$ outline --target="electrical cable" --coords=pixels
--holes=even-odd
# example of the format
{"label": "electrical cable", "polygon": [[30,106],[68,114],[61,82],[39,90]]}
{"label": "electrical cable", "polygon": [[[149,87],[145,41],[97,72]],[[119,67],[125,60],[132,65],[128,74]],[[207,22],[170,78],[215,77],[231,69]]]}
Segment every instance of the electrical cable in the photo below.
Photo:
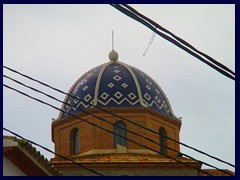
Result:
{"label": "electrical cable", "polygon": [[[5,66],[2,66],[5,68],[11,71],[29,79],[30,79],[43,85],[59,92],[67,95],[73,98],[81,101],[99,109],[103,111],[121,119],[121,120],[125,120],[130,123],[142,128],[158,135],[159,135],[159,133],[148,128],[144,127],[143,126],[128,119],[122,117],[111,112],[94,105],[92,105],[92,104],[82,100],[76,97],[62,91],[51,86],[40,81],[23,74],[17,71]],[[176,139],[169,138],[171,137],[165,136],[163,134],[163,138],[164,137],[175,142],[180,144],[191,149],[203,154],[216,160],[220,161],[233,167],[235,167],[235,166],[227,162],[215,157],[197,149],[183,143],[175,140]]]}
{"label": "electrical cable", "polygon": [[22,136],[8,129],[3,127],[3,131],[4,130],[11,133],[12,134],[30,143],[42,148],[43,149],[51,153],[60,157],[69,161],[70,161],[78,166],[80,166],[80,167],[93,173],[100,176],[104,176],[104,175],[93,170],[86,167],[81,164],[76,162],[69,158],[67,158],[67,157],[60,154],[56,153],[49,149],[35,142],[25,138]]}
{"label": "electrical cable", "polygon": [[[4,85],[5,87],[7,86],[5,85]],[[232,71],[231,73],[233,73]],[[220,170],[219,168],[218,170]],[[234,73],[234,75],[235,75],[235,74]],[[72,105],[71,104],[71,106],[72,106]],[[65,111],[65,113],[66,113],[66,112]],[[156,143],[156,142],[155,141],[155,143]],[[234,165],[234,167],[235,167],[235,166]],[[231,174],[230,173],[230,175],[231,175]]]}
{"label": "electrical cable", "polygon": [[[37,101],[41,103],[51,107],[55,109],[64,113],[66,113],[70,115],[72,117],[74,117],[83,121],[94,126],[99,128],[100,129],[108,132],[112,134],[116,135],[125,139],[133,143],[143,147],[152,151],[156,152],[160,154],[162,154],[162,155],[174,160],[175,161],[186,165],[187,166],[191,167],[197,170],[200,170],[196,168],[189,165],[188,164],[181,161],[175,159],[171,157],[161,153],[157,151],[146,146],[136,142],[130,139],[113,132],[109,130],[95,124],[90,122],[85,119],[79,117],[73,114],[67,112],[50,104],[45,102],[41,100],[31,96],[23,92],[11,87],[7,85],[3,84],[4,87],[8,88],[17,92],[25,96],[27,96],[27,97]],[[206,174],[206,172],[202,172]],[[209,175],[211,174],[209,174],[207,173]]]}
{"label": "electrical cable", "polygon": [[156,33],[165,39],[171,42],[180,48],[184,50],[195,57],[208,65],[220,73],[231,79],[235,81],[235,77],[211,63],[205,60],[204,58],[192,51],[188,48],[184,46],[180,43],[172,38],[163,33],[159,31],[152,25],[140,18],[126,9],[121,7],[120,5],[116,4],[109,4],[112,6],[128,16],[132,18],[149,28]]}
{"label": "electrical cable", "polygon": [[88,112],[82,109],[60,100],[52,96],[34,88],[24,84],[25,83],[22,83],[5,75],[2,76],[13,81],[16,83],[17,83],[32,90],[44,95],[48,97],[66,105],[72,106],[71,107],[79,110],[86,114],[101,120],[102,121],[107,122],[107,123],[119,128],[120,128],[140,137],[149,141],[159,146],[161,146],[175,152],[180,153],[185,156],[193,160],[197,161],[210,167],[214,168],[218,170],[226,173],[226,171],[220,169],[214,166],[204,162],[196,159],[186,154],[169,147],[162,144],[158,143],[155,141],[135,132],[124,128],[106,120],[106,119],[99,117]]}
{"label": "electrical cable", "polygon": [[[186,51],[199,59],[205,63],[212,67],[216,70],[232,79],[233,77],[235,81],[235,78],[227,73],[226,73],[219,68],[217,67],[214,68],[211,63],[208,62],[201,57],[195,53],[187,49],[178,42],[170,37],[158,31],[159,32],[158,34],[169,41]],[[147,23],[150,22],[152,22],[154,22],[148,18],[146,22],[142,15],[140,19],[137,15],[126,9],[117,4],[114,5],[110,4],[110,5],[114,7],[123,13],[134,19],[139,22],[148,27],[154,31],[150,26],[152,25]],[[233,74],[236,74],[228,68],[223,65],[215,60],[209,56],[199,51],[195,48],[185,41],[180,38],[179,38],[170,32],[158,25],[158,28],[161,29],[167,33],[171,33],[171,35],[178,39],[180,42],[192,49],[196,51],[198,51],[198,53],[204,56],[205,57],[209,58],[209,60],[223,68],[225,70]],[[124,5],[128,8],[131,6]],[[158,24],[154,23],[154,26]],[[137,12],[136,9],[135,12]],[[155,27],[154,27],[155,29],[157,28]],[[160,33],[162,34],[159,34]]]}
{"label": "electrical cable", "polygon": [[171,32],[154,21],[147,17],[142,14],[135,9],[130,6],[126,4],[122,4],[123,7],[124,5],[124,7],[129,9],[130,11],[134,13],[138,16],[139,16],[153,25],[157,28],[158,28],[164,32],[170,35],[182,43],[198,53],[202,55],[212,62],[220,67],[233,75],[235,75],[235,73],[230,69],[221,63],[217,61],[208,55],[198,50],[193,46],[184,40],[177,36]]}
{"label": "electrical cable", "polygon": [[[211,176],[211,174],[205,172],[200,169],[194,167],[186,163],[173,158],[172,157],[160,152],[146,146],[134,141],[130,139],[113,132],[107,129],[90,122],[85,119],[84,119],[72,114],[65,111],[52,105],[41,100],[33,97],[16,89],[4,84],[3,85],[3,86],[15,91],[21,94],[37,101],[53,108],[60,111],[68,114],[72,117],[74,117],[83,121],[94,126],[99,128],[112,134],[114,134],[127,140],[133,143],[143,147],[152,151],[160,154],[175,161],[179,163],[181,163],[187,166],[202,172],[203,173],[207,174]],[[230,175],[231,176],[233,175],[220,169],[218,169],[218,170]]]}
{"label": "electrical cable", "polygon": [[[210,61],[219,66],[225,70],[229,72],[234,75],[236,74],[230,69],[214,59],[206,54],[198,50],[193,46],[179,37],[174,34],[158,24],[149,18],[140,13],[136,10],[130,6],[126,4],[123,4],[121,5],[127,8],[131,11],[135,13],[135,15],[140,16],[142,19],[147,21],[153,25],[155,29],[158,28],[165,32],[169,34],[176,39],[185,45],[189,47],[193,50],[197,52],[210,60]],[[205,153],[206,152],[200,151],[185,144],[181,143],[179,143],[198,152],[208,156],[222,162],[227,164],[233,167],[235,167],[235,166],[227,162],[215,157]],[[111,4],[109,4],[112,6],[115,6]],[[171,140],[175,141],[174,139]],[[124,13],[124,14],[128,15],[125,13]],[[132,18],[134,19],[133,16]]]}
{"label": "electrical cable", "polygon": [[[97,106],[87,102],[69,94],[62,91],[47,84],[33,78],[19,72],[8,67],[4,66],[3,67],[11,71],[29,79],[32,80],[58,92],[62,93],[68,96],[81,101],[91,106],[95,107],[100,110],[107,113],[119,118],[122,120],[125,120],[130,123],[142,128],[151,132],[155,134],[159,135],[159,133],[143,126],[130,120],[113,113]],[[204,152],[190,146],[184,143],[177,141],[176,140],[164,135],[162,136],[172,141],[180,144],[186,147],[196,151],[207,156],[212,158],[221,162],[229,165],[233,167],[235,167],[235,166],[229,163],[218,158],[208,154]]]}

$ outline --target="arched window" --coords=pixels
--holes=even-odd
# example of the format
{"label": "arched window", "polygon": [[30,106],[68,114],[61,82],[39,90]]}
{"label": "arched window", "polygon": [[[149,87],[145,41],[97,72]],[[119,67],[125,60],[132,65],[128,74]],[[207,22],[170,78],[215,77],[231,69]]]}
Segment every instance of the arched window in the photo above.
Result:
{"label": "arched window", "polygon": [[167,147],[166,149],[167,143],[167,139],[166,138],[167,134],[165,128],[161,127],[159,129],[159,139],[160,149],[160,153],[167,154]]}
{"label": "arched window", "polygon": [[72,129],[72,130],[70,134],[70,144],[71,154],[78,154],[80,151],[80,145],[79,134],[79,130],[76,128]]}
{"label": "arched window", "polygon": [[[126,125],[121,121],[117,121],[114,125],[114,133],[115,133],[114,136],[114,146],[116,149],[117,145],[118,144],[119,144],[126,147]],[[123,137],[118,136],[119,135],[120,135]],[[115,135],[117,134],[119,134],[117,135]]]}

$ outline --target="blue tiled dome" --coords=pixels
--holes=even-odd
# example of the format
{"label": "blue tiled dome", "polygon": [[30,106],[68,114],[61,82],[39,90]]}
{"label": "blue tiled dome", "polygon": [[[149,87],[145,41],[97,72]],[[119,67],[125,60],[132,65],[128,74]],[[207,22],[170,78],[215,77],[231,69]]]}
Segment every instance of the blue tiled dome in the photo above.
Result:
{"label": "blue tiled dome", "polygon": [[[143,72],[133,67],[118,61],[114,62],[112,61],[107,63],[103,64],[92,69],[79,78],[74,84],[69,91],[70,95],[77,97],[82,100],[82,101],[66,96],[65,101],[66,102],[80,109],[86,110],[90,108],[89,102],[90,103],[99,107],[110,108],[110,107],[119,108],[123,108],[146,107],[152,110],[164,115],[175,119],[176,117],[172,111],[170,104],[166,96],[163,91],[160,87],[153,79]],[[62,108],[65,111],[72,114],[76,114],[81,112],[81,111],[73,107],[67,105],[63,105]],[[65,113],[60,113],[59,118],[64,118],[70,116]]]}

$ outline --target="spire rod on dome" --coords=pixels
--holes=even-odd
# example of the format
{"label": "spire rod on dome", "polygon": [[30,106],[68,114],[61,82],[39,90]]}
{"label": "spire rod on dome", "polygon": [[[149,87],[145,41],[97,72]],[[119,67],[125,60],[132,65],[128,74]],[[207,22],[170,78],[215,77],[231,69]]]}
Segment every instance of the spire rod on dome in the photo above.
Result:
{"label": "spire rod on dome", "polygon": [[112,29],[112,50],[114,50],[114,34]]}
{"label": "spire rod on dome", "polygon": [[114,34],[112,29],[112,50],[109,54],[109,57],[110,61],[115,62],[118,60],[118,54],[114,49]]}

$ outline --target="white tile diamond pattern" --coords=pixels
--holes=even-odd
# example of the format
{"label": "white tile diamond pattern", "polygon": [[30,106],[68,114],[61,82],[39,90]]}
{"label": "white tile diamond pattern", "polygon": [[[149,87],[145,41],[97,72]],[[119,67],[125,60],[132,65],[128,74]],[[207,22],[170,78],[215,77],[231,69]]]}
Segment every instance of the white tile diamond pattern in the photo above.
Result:
{"label": "white tile diamond pattern", "polygon": [[112,71],[115,73],[119,73],[120,71],[116,69],[117,70]]}
{"label": "white tile diamond pattern", "polygon": [[146,85],[146,88],[149,90],[151,90],[151,87],[148,85]]}
{"label": "white tile diamond pattern", "polygon": [[80,98],[77,96],[78,97],[74,99],[74,103],[77,104],[78,103]]}
{"label": "white tile diamond pattern", "polygon": [[88,95],[84,97],[84,99],[87,103],[91,98],[91,95],[89,93]]}
{"label": "white tile diamond pattern", "polygon": [[108,86],[109,87],[111,88],[115,86],[114,85],[113,83],[109,83]]}
{"label": "white tile diamond pattern", "polygon": [[88,86],[87,85],[83,87],[83,91],[84,91],[88,89]]}
{"label": "white tile diamond pattern", "polygon": [[152,98],[151,97],[148,93],[145,93],[144,96],[148,101]]}
{"label": "white tile diamond pattern", "polygon": [[109,97],[109,95],[108,94],[104,92],[100,97],[105,100],[105,99]]}
{"label": "white tile diamond pattern", "polygon": [[127,96],[132,100],[134,100],[136,97],[137,96],[132,93],[131,93]]}
{"label": "white tile diamond pattern", "polygon": [[83,79],[85,80],[81,81],[80,85],[82,85],[86,83],[87,81],[87,79]]}
{"label": "white tile diamond pattern", "polygon": [[125,88],[127,88],[129,86],[125,83],[124,82],[121,86]]}
{"label": "white tile diamond pattern", "polygon": [[117,81],[118,81],[122,79],[120,76],[117,75],[112,78]]}
{"label": "white tile diamond pattern", "polygon": [[157,103],[160,103],[160,98],[159,100],[158,96],[155,96],[155,101],[156,99]]}
{"label": "white tile diamond pattern", "polygon": [[115,93],[114,96],[119,99],[120,98],[124,95],[118,91],[118,92]]}

